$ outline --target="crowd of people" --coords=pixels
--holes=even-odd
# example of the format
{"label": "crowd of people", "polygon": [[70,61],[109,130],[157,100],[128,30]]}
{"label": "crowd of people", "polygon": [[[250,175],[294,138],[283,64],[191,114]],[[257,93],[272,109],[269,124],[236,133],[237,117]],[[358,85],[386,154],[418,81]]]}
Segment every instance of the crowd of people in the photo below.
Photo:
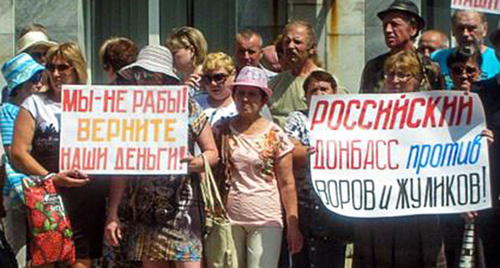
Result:
{"label": "crowd of people", "polygon": [[[345,267],[346,245],[353,243],[354,253],[352,267],[459,267],[464,223],[476,222],[474,267],[500,267],[500,254],[495,253],[500,246],[499,171],[495,161],[500,158],[500,146],[497,138],[500,133],[500,29],[489,36],[494,48],[486,46],[488,27],[484,14],[474,11],[456,10],[451,17],[453,35],[457,45],[450,49],[447,35],[436,29],[425,30],[425,22],[413,2],[397,0],[378,13],[388,52],[366,62],[361,77],[359,93],[399,93],[449,89],[478,93],[484,105],[490,142],[491,184],[493,207],[487,210],[456,215],[425,215],[367,219],[347,218],[329,211],[314,192],[308,158],[315,153],[308,127],[308,111],[312,96],[350,93],[337,78],[324,69],[318,57],[315,31],[309,22],[298,20],[289,22],[273,43],[265,47],[260,34],[248,28],[237,33],[233,56],[223,52],[209,52],[207,41],[200,30],[186,26],[174,29],[162,45],[150,45],[141,49],[127,37],[114,37],[104,41],[98,53],[109,85],[186,85],[190,88],[188,133],[189,155],[180,161],[188,164],[188,175],[90,176],[76,170],[58,170],[62,86],[66,84],[87,84],[87,65],[79,46],[73,42],[57,43],[49,39],[47,31],[42,25],[32,24],[24,28],[18,41],[17,54],[3,64],[2,72],[7,84],[1,95],[0,130],[5,153],[0,177],[3,184],[3,206],[1,210],[7,240],[15,253],[19,267],[29,267],[30,232],[24,205],[23,180],[27,176],[52,181],[60,194],[71,223],[76,253],[74,268],[93,267],[93,260],[103,258],[103,247],[112,247],[112,253],[107,261],[115,267],[205,267],[203,256],[204,215],[200,184],[206,160],[217,174],[217,183],[231,223],[239,268],[311,267]],[[61,267],[56,262],[42,267]]]}

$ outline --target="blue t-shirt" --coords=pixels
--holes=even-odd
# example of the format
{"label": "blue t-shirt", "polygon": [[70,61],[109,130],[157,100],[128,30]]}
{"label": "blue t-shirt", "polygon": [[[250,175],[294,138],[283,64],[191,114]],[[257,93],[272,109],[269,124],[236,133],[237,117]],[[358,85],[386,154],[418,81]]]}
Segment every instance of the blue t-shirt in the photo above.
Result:
{"label": "blue t-shirt", "polygon": [[[10,203],[11,207],[16,207],[22,204],[24,200],[24,196],[22,186],[22,181],[27,175],[17,172],[10,163],[7,155],[5,155],[4,158],[7,178],[3,189],[3,195],[11,198]],[[2,137],[3,146],[6,147],[11,145],[13,136],[14,124],[20,109],[20,107],[11,103],[5,102],[2,106],[0,110],[0,129]]]}
{"label": "blue t-shirt", "polygon": [[[483,61],[481,67],[481,71],[482,71],[480,80],[485,80],[495,76],[499,72],[500,68],[500,63],[496,57],[495,50],[487,46],[486,49],[482,55]],[[446,62],[451,53],[452,53],[453,49],[442,49],[444,50],[439,50],[431,54],[431,60],[439,63],[441,70],[446,82],[446,86],[449,90],[453,88],[453,82],[451,79],[448,67]]]}
{"label": "blue t-shirt", "polygon": [[2,141],[4,146],[10,146],[12,142],[13,133],[14,127],[14,123],[17,117],[18,113],[20,109],[19,106],[7,102],[2,104],[0,111],[0,129],[2,137]]}

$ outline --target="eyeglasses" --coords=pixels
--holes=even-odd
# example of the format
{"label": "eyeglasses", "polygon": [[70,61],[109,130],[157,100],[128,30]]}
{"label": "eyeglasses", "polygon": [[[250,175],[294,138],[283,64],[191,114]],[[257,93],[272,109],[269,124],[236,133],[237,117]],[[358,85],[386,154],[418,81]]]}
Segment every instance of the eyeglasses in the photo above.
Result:
{"label": "eyeglasses", "polygon": [[393,72],[389,72],[391,73],[384,74],[384,78],[387,79],[394,80],[394,78],[399,78],[397,79],[401,82],[406,82],[413,76],[411,73]]}
{"label": "eyeglasses", "polygon": [[71,68],[73,67],[67,64],[56,64],[48,63],[46,66],[46,67],[50,72],[54,72],[57,68],[57,71],[61,72],[65,72]]}
{"label": "eyeglasses", "polygon": [[477,67],[469,66],[454,66],[452,67],[451,68],[451,72],[455,75],[462,75],[464,72],[465,70],[466,75],[470,75],[469,76],[476,74],[478,72],[478,68]]}
{"label": "eyeglasses", "polygon": [[203,75],[202,79],[204,84],[209,84],[213,81],[217,84],[221,84],[225,82],[227,80],[228,74],[220,73],[216,74],[210,75],[207,74]]}
{"label": "eyeglasses", "polygon": [[38,84],[42,79],[42,75],[43,76],[41,71],[37,73],[30,78],[29,81],[34,84]]}

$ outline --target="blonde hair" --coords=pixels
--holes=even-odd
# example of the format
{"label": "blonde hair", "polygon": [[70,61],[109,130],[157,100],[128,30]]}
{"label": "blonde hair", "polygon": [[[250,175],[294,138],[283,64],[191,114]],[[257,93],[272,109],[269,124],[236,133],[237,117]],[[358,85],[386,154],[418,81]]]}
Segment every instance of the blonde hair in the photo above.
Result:
{"label": "blonde hair", "polygon": [[202,69],[203,73],[206,73],[220,68],[224,68],[230,75],[235,69],[235,65],[234,62],[232,58],[226,54],[222,52],[214,52],[216,53],[211,53],[207,55],[205,63],[203,65]]}
{"label": "blonde hair", "polygon": [[52,47],[48,50],[47,55],[47,62],[50,62],[56,58],[60,58],[68,62],[70,66],[74,67],[77,75],[79,84],[86,84],[87,80],[86,62],[81,50],[77,44],[73,42],[67,42]]}
{"label": "blonde hair", "polygon": [[165,46],[172,50],[183,48],[188,48],[192,45],[194,52],[194,64],[197,66],[204,63],[207,52],[207,44],[206,40],[203,35],[198,29],[192,27],[186,26],[174,29],[170,35],[167,38],[165,42]]}
{"label": "blonde hair", "polygon": [[417,55],[414,51],[408,50],[403,50],[387,58],[384,64],[384,73],[388,73],[392,71],[397,71],[411,74],[420,81],[423,77],[422,67]]}

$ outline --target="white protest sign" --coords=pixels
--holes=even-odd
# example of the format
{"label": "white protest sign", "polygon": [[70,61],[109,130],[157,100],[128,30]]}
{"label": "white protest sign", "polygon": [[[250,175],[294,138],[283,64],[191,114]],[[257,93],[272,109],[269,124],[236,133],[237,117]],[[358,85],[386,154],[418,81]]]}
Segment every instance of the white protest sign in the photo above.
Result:
{"label": "white protest sign", "polygon": [[61,170],[78,169],[89,174],[187,174],[187,165],[179,161],[187,155],[188,119],[188,89],[183,86],[72,86],[63,86],[62,98],[61,135],[59,165]]}
{"label": "white protest sign", "polygon": [[354,217],[386,217],[407,215],[453,213],[485,209],[491,207],[487,142],[485,137],[481,137],[481,132],[486,129],[484,113],[479,97],[473,93],[449,91],[428,92],[403,94],[338,95],[313,97],[309,113],[312,144],[317,149],[316,153],[311,156],[311,167],[313,187],[327,208],[338,214]]}
{"label": "white protest sign", "polygon": [[500,14],[500,0],[452,0],[451,3],[451,8],[455,9],[472,10],[478,11],[480,12],[496,14]]}

